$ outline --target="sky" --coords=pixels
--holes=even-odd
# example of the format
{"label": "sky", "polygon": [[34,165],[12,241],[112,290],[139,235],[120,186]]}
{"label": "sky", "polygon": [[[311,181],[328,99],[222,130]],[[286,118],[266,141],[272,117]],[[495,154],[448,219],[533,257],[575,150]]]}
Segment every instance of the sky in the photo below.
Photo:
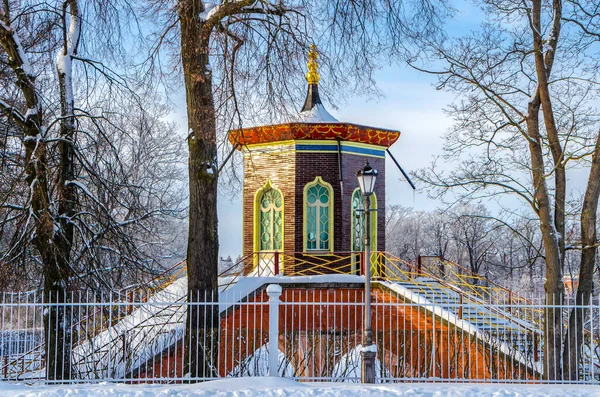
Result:
{"label": "sky", "polygon": [[[433,85],[435,77],[415,70],[405,65],[385,66],[375,74],[375,80],[383,96],[373,99],[359,96],[348,98],[336,110],[322,97],[326,108],[337,120],[365,125],[402,131],[400,139],[389,149],[407,173],[426,166],[431,162],[434,155],[441,154],[443,145],[442,135],[450,127],[452,120],[444,114],[443,108],[454,100],[452,95],[446,92],[436,90]],[[220,257],[236,259],[242,252],[242,223],[241,194],[232,198],[228,193],[220,192],[218,204],[220,247]],[[386,204],[398,204],[418,210],[433,210],[443,204],[429,199],[421,189],[414,192],[389,157],[386,161]],[[447,22],[447,28],[451,35],[463,35],[470,29],[475,29],[480,22],[483,14],[469,3],[462,0],[458,0],[454,3],[458,9],[455,19]],[[175,109],[168,119],[177,123],[182,136],[186,136],[187,126],[184,91],[173,99]],[[303,103],[298,103],[297,107],[299,111]]]}
{"label": "sky", "polygon": [[[452,119],[442,110],[456,99],[453,94],[435,89],[436,77],[415,70],[405,65],[396,65],[382,68],[375,75],[375,81],[384,96],[374,99],[359,96],[346,99],[344,104],[335,109],[322,98],[328,111],[338,120],[369,126],[392,129],[401,131],[401,138],[389,149],[405,171],[409,173],[429,165],[435,156],[442,154],[444,143],[442,136],[452,125]],[[218,206],[220,245],[220,256],[225,258],[230,255],[234,260],[242,251],[242,224],[241,193],[234,198],[224,193],[219,196]],[[386,162],[386,205],[398,204],[418,211],[428,211],[445,206],[442,202],[429,199],[425,191],[417,185],[417,191],[412,190],[389,157]],[[486,16],[470,2],[457,0],[454,4],[458,11],[454,19],[447,23],[446,30],[450,36],[463,36],[470,30],[476,30]],[[569,170],[568,175],[573,195],[579,195],[584,191],[588,170]],[[185,98],[176,101],[178,106],[174,120],[181,126],[184,136],[187,123],[185,117]],[[502,200],[503,204],[513,208],[524,204],[517,199],[509,197]],[[492,212],[500,209],[498,203],[491,201],[487,203]],[[302,104],[298,103],[296,108],[300,109]]]}
{"label": "sky", "polygon": [[[384,96],[373,101],[363,97],[352,98],[336,110],[325,102],[325,107],[337,120],[376,127],[392,129],[401,131],[400,139],[389,149],[406,172],[414,171],[429,164],[433,156],[442,152],[443,142],[442,135],[452,123],[451,119],[444,114],[443,108],[453,100],[452,94],[436,90],[432,84],[435,80],[430,76],[406,66],[396,66],[383,68],[376,75],[376,80]],[[242,225],[241,194],[233,199],[227,196],[220,196],[218,205],[220,245],[220,256],[224,257],[231,256],[234,260],[242,251]],[[442,204],[429,199],[425,192],[412,190],[392,161],[388,158],[386,164],[386,172],[387,204],[398,204],[418,210],[432,210]]]}

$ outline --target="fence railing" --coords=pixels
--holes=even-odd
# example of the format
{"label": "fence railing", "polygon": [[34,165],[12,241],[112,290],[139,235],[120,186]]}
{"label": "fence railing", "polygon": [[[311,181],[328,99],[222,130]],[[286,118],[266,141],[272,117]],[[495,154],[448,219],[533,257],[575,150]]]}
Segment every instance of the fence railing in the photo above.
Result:
{"label": "fence railing", "polygon": [[[529,310],[525,311],[519,308],[521,304],[527,304],[528,300],[518,294],[488,280],[484,277],[473,273],[457,264],[440,257],[419,257],[418,263],[410,263],[386,252],[373,252],[369,261],[372,278],[402,283],[410,283],[417,287],[414,291],[424,296],[431,295],[431,290],[435,289],[437,301],[443,294],[447,302],[464,304],[493,303],[499,306],[511,305],[515,310],[495,313],[506,322],[516,319],[526,320],[533,327],[540,327],[538,320],[542,315]],[[243,274],[247,276],[302,276],[342,274],[347,275],[364,275],[366,267],[363,252],[314,253],[310,252],[254,252],[242,258],[234,268],[242,272],[231,281],[237,281]],[[487,309],[479,314],[486,317]]]}
{"label": "fence railing", "polygon": [[[420,256],[417,263],[411,263],[403,260],[387,252],[379,251],[372,253],[370,260],[371,277],[400,281],[413,281],[420,278],[426,277],[467,294],[486,300],[494,299],[499,302],[520,303],[527,303],[526,299],[517,293],[495,283],[483,276],[474,273],[460,265],[438,256]],[[303,276],[333,274],[344,274],[365,275],[364,256],[362,252],[272,252],[262,251],[248,254],[242,258],[229,269],[223,273],[231,276],[233,282],[241,276],[271,276],[275,275],[294,276]]]}
{"label": "fence railing", "polygon": [[[296,286],[261,288],[249,294],[231,290],[219,300],[217,296],[198,296],[200,302],[186,303],[186,284],[177,280],[166,289],[142,299],[127,300],[87,293],[70,293],[62,304],[47,303],[41,294],[3,294],[0,304],[0,377],[5,380],[56,381],[63,377],[73,382],[115,381],[122,382],[179,382],[227,377],[274,375],[309,381],[357,382],[360,378],[364,305],[363,289],[350,285],[337,288],[300,288]],[[596,384],[600,382],[600,305],[597,297],[587,306],[576,306],[568,303],[547,307],[541,297],[528,297],[527,303],[490,299],[468,300],[452,299],[446,290],[420,285],[415,280],[411,285],[383,280],[373,282],[371,325],[377,349],[376,369],[378,382],[444,381],[459,382],[504,382],[521,383],[558,382],[568,377],[559,362],[556,380],[547,380],[543,370],[550,359],[544,355],[544,311],[550,307],[560,311],[566,325],[571,312],[576,309],[582,312],[580,350],[571,353],[562,338],[552,341],[563,355],[577,354],[578,377],[569,382]],[[67,329],[62,340],[49,341],[60,347],[66,368],[48,374],[46,362],[56,357],[46,357],[44,317],[52,307],[60,307],[64,316],[58,325]],[[215,330],[193,345],[186,336],[191,334],[187,314],[192,306],[195,313],[218,313],[216,323],[212,317],[196,319],[201,327]],[[201,349],[207,358],[199,372],[190,371],[190,350]]]}

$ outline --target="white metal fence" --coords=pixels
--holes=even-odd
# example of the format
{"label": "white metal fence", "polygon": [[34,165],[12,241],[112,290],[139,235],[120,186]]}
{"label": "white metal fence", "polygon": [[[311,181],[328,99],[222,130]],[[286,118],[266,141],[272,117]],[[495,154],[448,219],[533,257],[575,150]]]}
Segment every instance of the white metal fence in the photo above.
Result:
{"label": "white metal fence", "polygon": [[[41,294],[2,294],[0,305],[0,377],[5,380],[56,381],[65,378],[72,382],[108,381],[131,382],[179,382],[227,377],[275,375],[310,381],[358,382],[360,378],[363,320],[363,292],[359,286],[351,285],[341,288],[284,286],[281,296],[273,289],[270,297],[264,287],[248,295],[222,294],[220,298],[196,294],[197,299],[208,303],[187,303],[184,283],[173,285],[158,293],[140,293],[100,295],[85,292],[68,294],[64,303],[49,304]],[[377,382],[429,381],[434,382],[506,382],[517,383],[564,382],[569,378],[562,363],[563,356],[576,353],[578,377],[568,382],[600,384],[600,305],[596,296],[587,306],[576,306],[566,299],[559,305],[552,306],[562,313],[563,338],[554,342],[562,353],[551,380],[544,374],[549,358],[544,355],[544,312],[548,307],[541,298],[531,297],[518,305],[510,302],[462,300],[435,289],[435,285],[423,284],[413,291],[402,285],[391,286],[383,282],[374,286],[372,297],[372,328],[377,350]],[[573,309],[584,309],[579,352],[571,352],[563,341]],[[48,362],[57,358],[48,356],[46,345],[50,327],[63,327],[62,340],[51,340],[68,359],[65,366],[48,373]],[[187,337],[186,320],[189,307],[202,308],[191,313],[219,313],[196,319],[201,328],[208,330],[193,347]],[[54,308],[60,308],[64,316],[44,328],[44,318]],[[197,348],[204,352],[208,360],[192,363],[189,352]]]}

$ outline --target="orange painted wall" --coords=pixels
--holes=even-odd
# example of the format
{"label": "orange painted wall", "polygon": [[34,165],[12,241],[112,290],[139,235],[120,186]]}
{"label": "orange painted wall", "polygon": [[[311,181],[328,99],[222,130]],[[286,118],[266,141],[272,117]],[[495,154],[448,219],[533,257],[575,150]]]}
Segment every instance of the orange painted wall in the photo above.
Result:
{"label": "orange painted wall", "polygon": [[[525,366],[510,358],[500,358],[494,347],[453,328],[414,307],[400,305],[397,298],[386,291],[375,289],[372,294],[372,327],[375,341],[378,346],[378,358],[383,364],[385,375],[396,378],[413,378],[434,377],[468,379],[516,378],[529,380],[533,375],[527,373]],[[293,288],[284,290],[281,299],[279,327],[280,331],[279,348],[286,356],[295,375],[301,377],[331,377],[338,362],[348,360],[346,354],[361,343],[363,323],[363,290],[350,288],[335,289]],[[219,376],[226,376],[239,369],[240,363],[247,364],[247,358],[268,341],[268,323],[269,313],[268,298],[264,290],[248,302],[234,305],[221,317],[219,352]],[[148,377],[182,376],[181,367],[183,352],[180,345],[149,365],[142,375]]]}

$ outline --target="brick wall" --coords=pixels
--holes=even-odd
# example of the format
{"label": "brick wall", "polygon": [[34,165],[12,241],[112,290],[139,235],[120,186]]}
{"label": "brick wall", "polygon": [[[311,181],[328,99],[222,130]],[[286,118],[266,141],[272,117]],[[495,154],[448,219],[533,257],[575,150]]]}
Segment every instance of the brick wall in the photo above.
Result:
{"label": "brick wall", "polygon": [[303,213],[304,209],[303,202],[304,188],[306,184],[314,181],[317,175],[332,186],[334,203],[334,217],[333,222],[334,232],[333,247],[335,251],[341,251],[342,243],[342,237],[339,232],[341,227],[342,209],[339,203],[341,193],[338,172],[338,162],[337,153],[316,153],[296,152],[296,202],[300,204],[296,206],[295,211],[296,221],[295,234],[296,238],[295,243],[297,251],[303,251]]}
{"label": "brick wall", "polygon": [[284,203],[284,251],[294,251],[295,233],[294,225],[295,221],[295,213],[294,208],[296,207],[294,186],[296,164],[294,151],[285,151],[267,152],[259,150],[253,150],[250,156],[244,158],[243,217],[243,249],[244,255],[254,252],[254,202],[256,192],[270,179],[274,186],[282,191]]}
{"label": "brick wall", "polygon": [[284,200],[284,250],[288,252],[303,252],[303,202],[304,186],[319,176],[333,187],[334,203],[334,250],[338,252],[350,252],[351,215],[351,196],[358,183],[356,176],[357,171],[363,167],[366,159],[379,173],[375,189],[379,210],[377,214],[378,241],[377,248],[383,251],[385,239],[385,159],[347,154],[342,154],[341,158],[343,185],[340,181],[338,153],[318,153],[296,152],[289,150],[268,152],[264,150],[254,150],[244,159],[243,222],[243,249],[245,255],[254,251],[253,227],[254,219],[254,205],[255,193],[268,179],[283,192]]}
{"label": "brick wall", "polygon": [[344,189],[341,197],[342,211],[343,212],[341,230],[342,240],[341,251],[349,251],[351,248],[351,198],[355,189],[359,187],[356,174],[364,165],[367,159],[370,165],[378,171],[378,175],[375,186],[375,192],[377,199],[377,232],[378,236],[377,249],[381,251],[385,249],[385,167],[385,159],[355,155],[346,154],[342,154],[342,166],[344,185]]}

